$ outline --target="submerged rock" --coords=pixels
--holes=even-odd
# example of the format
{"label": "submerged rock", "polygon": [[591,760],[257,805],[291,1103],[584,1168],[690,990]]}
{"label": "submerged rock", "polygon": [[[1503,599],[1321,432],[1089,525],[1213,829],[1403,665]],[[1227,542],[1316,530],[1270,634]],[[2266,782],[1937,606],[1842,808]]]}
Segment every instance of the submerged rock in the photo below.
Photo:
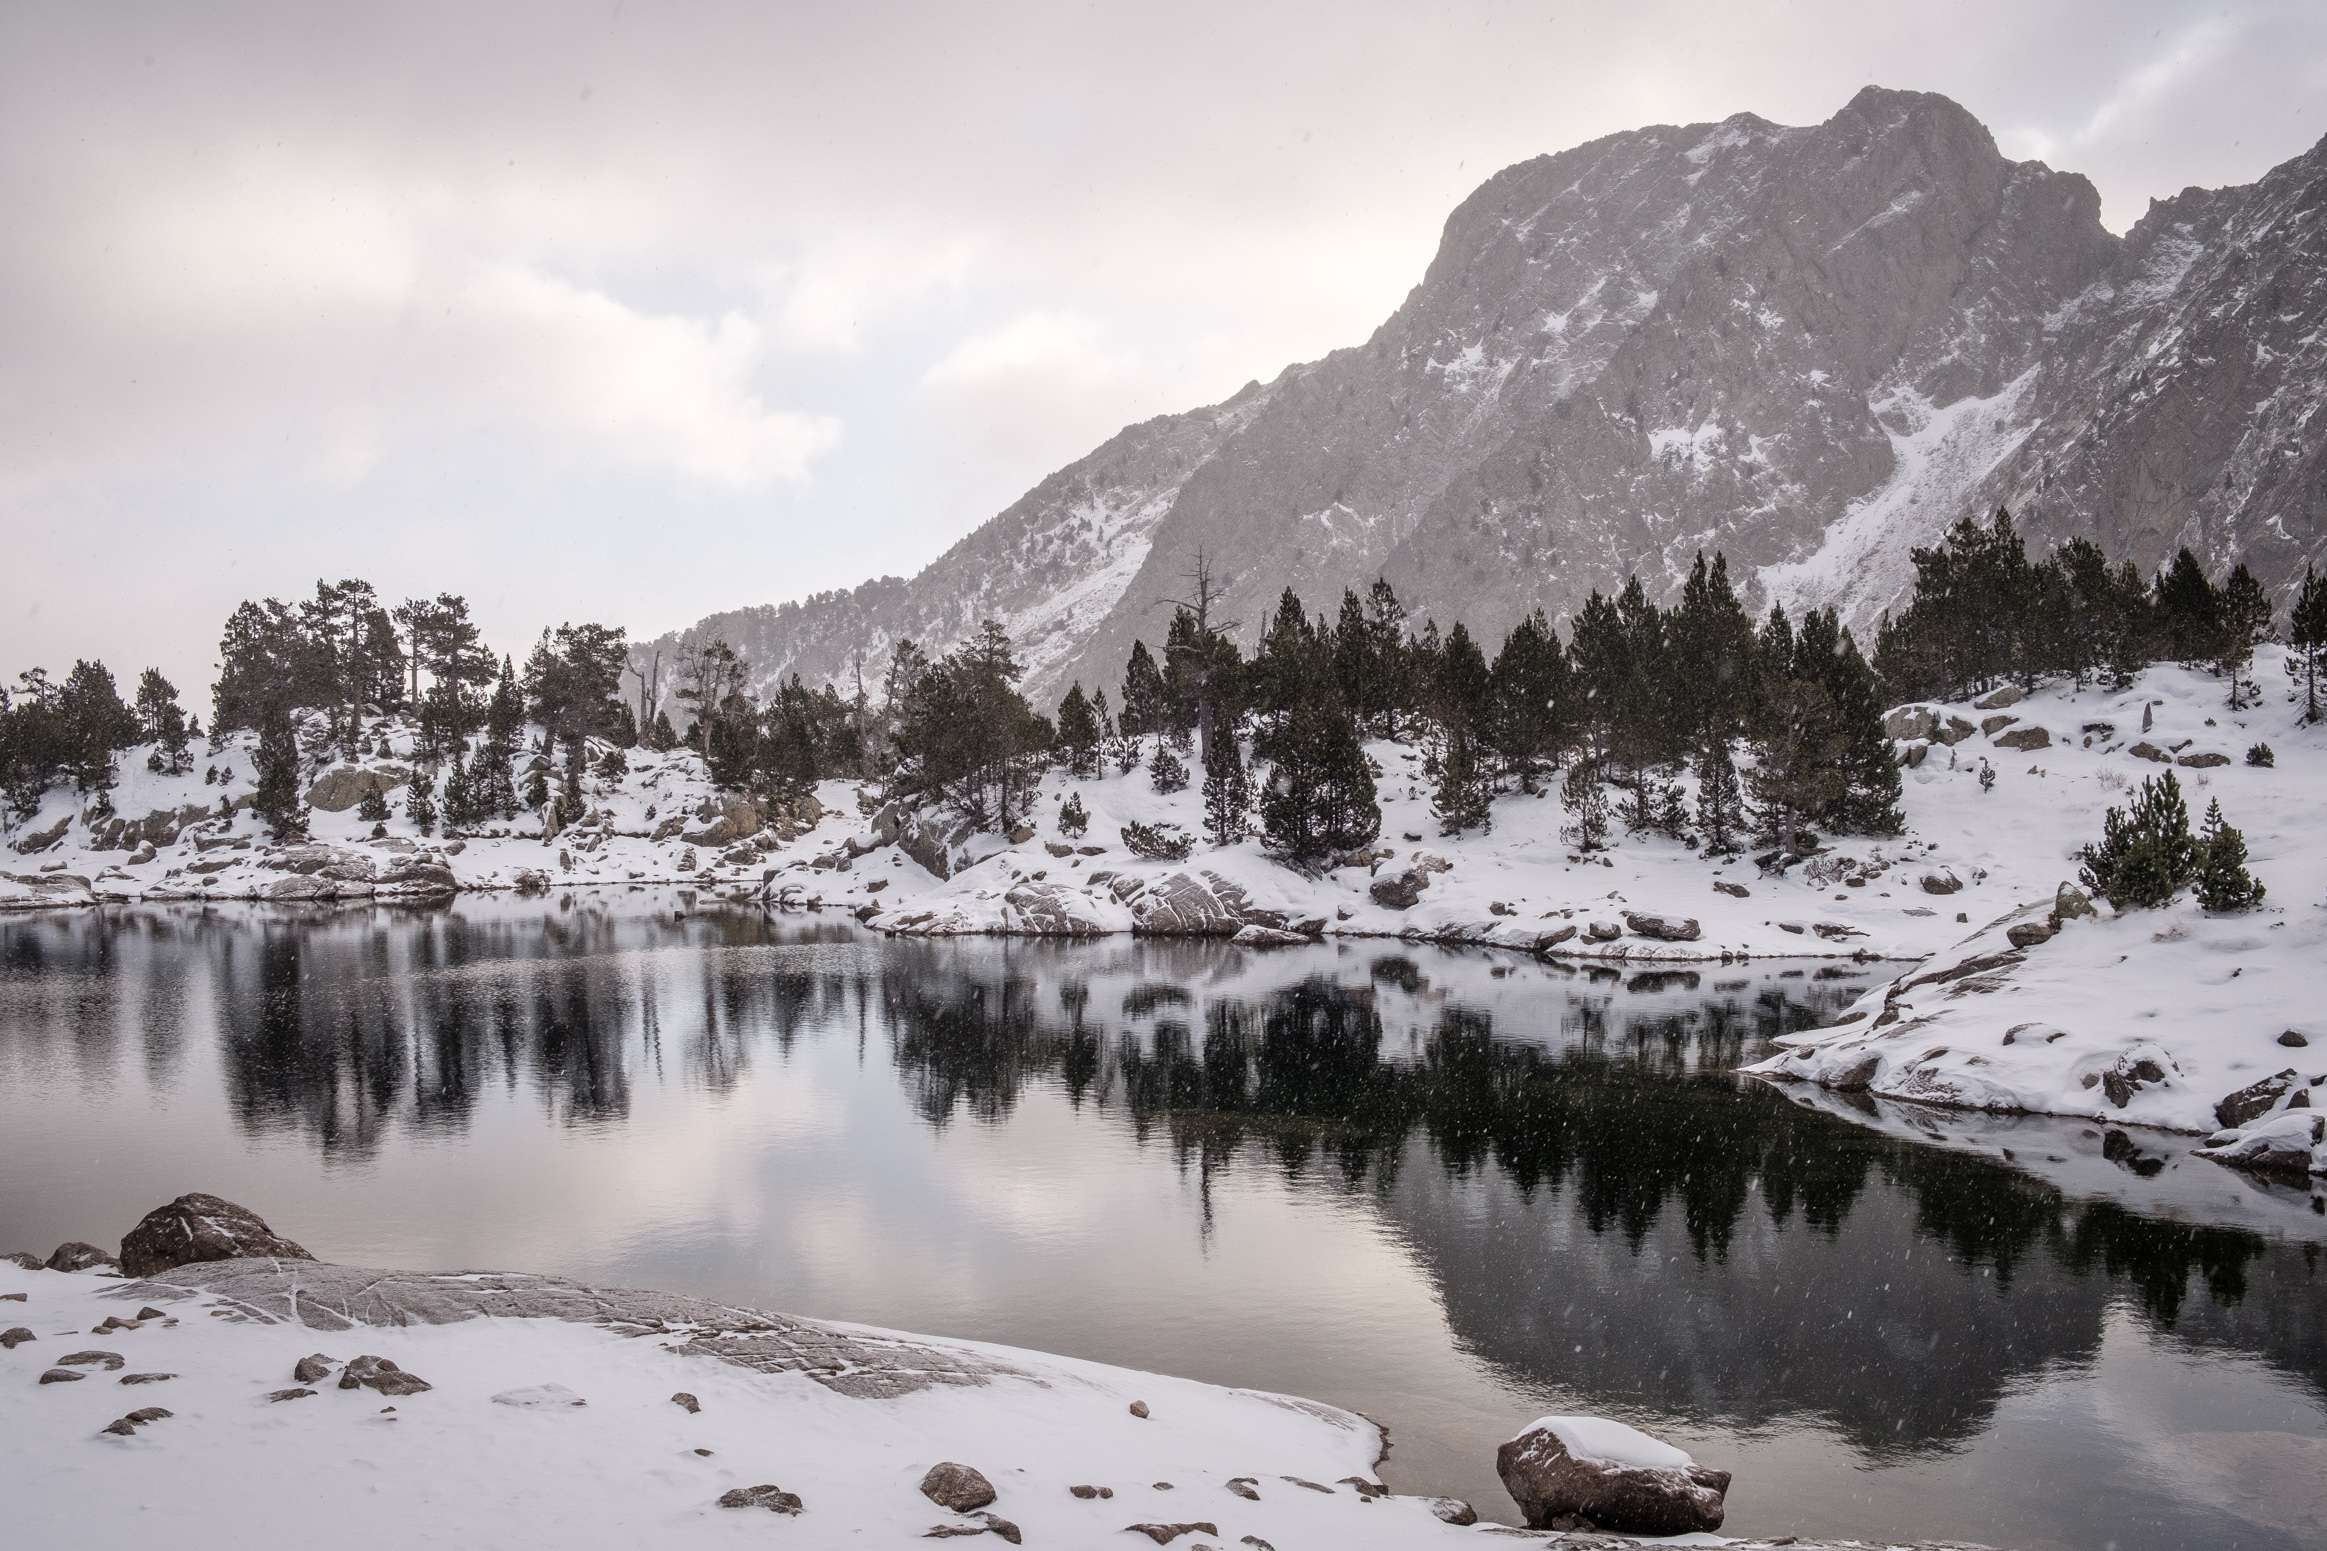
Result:
{"label": "submerged rock", "polygon": [[1698,1466],[1687,1454],[1623,1424],[1595,1417],[1545,1417],[1502,1445],[1497,1458],[1498,1473],[1532,1529],[1589,1528],[1648,1536],[1717,1531],[1723,1522],[1729,1473]]}

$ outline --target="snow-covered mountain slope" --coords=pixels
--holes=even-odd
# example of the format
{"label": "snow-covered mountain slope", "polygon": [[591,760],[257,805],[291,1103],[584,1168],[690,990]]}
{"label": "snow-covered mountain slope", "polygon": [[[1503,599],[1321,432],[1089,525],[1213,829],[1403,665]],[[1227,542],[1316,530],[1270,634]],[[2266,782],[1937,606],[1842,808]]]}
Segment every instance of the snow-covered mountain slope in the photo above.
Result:
{"label": "snow-covered mountain slope", "polygon": [[1222,405],[1132,425],[1075,464],[1056,472],[909,581],[891,577],[777,606],[757,606],[711,615],[688,629],[636,645],[632,655],[642,666],[661,654],[666,698],[675,687],[677,654],[688,644],[723,639],[747,658],[753,686],[763,699],[782,680],[797,672],[807,684],[854,690],[860,655],[867,692],[878,695],[892,647],[909,638],[937,653],[962,641],[990,617],[1003,621],[1030,673],[1040,682],[1054,681],[1122,595],[1148,558],[1158,527],[1189,477],[1268,402],[1270,391],[1255,384]]}
{"label": "snow-covered mountain slope", "polygon": [[1287,584],[1319,609],[1386,573],[1414,609],[1494,637],[1538,604],[1556,617],[1632,572],[1674,589],[1697,548],[1719,546],[1770,594],[1839,606],[1863,628],[1902,590],[1911,547],[2005,500],[2039,536],[2088,533],[2147,567],[2187,541],[2216,563],[2242,556],[2275,588],[2320,553],[2327,456],[2317,411],[2327,382],[2327,142],[2244,188],[2189,192],[2160,204],[2123,240],[2107,232],[2085,178],[2002,156],[1985,127],[1943,96],[1869,88],[1821,125],[1785,128],[1755,117],[1627,132],[1500,171],[1453,212],[1424,279],[1367,343],[1288,370],[1222,406],[1135,427],[1048,481],[911,580],[703,621],[696,635],[725,634],[763,669],[837,680],[859,647],[875,660],[898,633],[946,647],[994,613],[1023,637],[1035,699],[1046,706],[1072,677],[1113,686],[1134,637],[1153,641],[1198,549],[1234,579],[1225,612],[1255,632]]}

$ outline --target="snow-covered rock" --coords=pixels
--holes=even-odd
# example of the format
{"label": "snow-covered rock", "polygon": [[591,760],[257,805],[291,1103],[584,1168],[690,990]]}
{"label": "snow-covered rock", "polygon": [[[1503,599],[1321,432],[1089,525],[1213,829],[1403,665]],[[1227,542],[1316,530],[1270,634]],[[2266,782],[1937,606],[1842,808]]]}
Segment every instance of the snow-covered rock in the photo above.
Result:
{"label": "snow-covered rock", "polygon": [[1600,1417],[1549,1416],[1539,1419],[1500,1447],[1497,1470],[1530,1527],[1555,1530],[1598,1529],[1653,1535],[1708,1533],[1721,1527],[1730,1473],[1698,1466],[1688,1454],[1623,1423]]}

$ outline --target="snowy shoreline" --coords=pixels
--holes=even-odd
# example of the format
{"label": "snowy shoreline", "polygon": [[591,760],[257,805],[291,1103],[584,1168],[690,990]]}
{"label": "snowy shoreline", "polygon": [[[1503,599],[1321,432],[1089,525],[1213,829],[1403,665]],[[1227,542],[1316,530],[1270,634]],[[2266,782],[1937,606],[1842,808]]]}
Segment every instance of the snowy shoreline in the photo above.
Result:
{"label": "snowy shoreline", "polygon": [[[672,1294],[603,1290],[517,1273],[424,1273],[250,1257],[190,1265],[127,1281],[100,1266],[69,1273],[0,1263],[0,1325],[13,1324],[0,1362],[18,1381],[0,1385],[0,1489],[27,1544],[150,1546],[157,1512],[182,1532],[227,1532],[257,1544],[294,1543],[325,1521],[344,1545],[401,1547],[443,1535],[494,1544],[756,1543],[772,1532],[802,1544],[898,1544],[978,1534],[1044,1546],[1154,1543],[1182,1548],[1334,1545],[1369,1551],[1516,1538],[1588,1551],[1653,1543],[1604,1533],[1533,1531],[1477,1520],[1469,1503],[1388,1492],[1374,1475],[1390,1444],[1378,1423],[1332,1406],[1001,1346],[774,1315]],[[1771,1541],[1698,1536],[1691,1543],[1757,1548]]]}

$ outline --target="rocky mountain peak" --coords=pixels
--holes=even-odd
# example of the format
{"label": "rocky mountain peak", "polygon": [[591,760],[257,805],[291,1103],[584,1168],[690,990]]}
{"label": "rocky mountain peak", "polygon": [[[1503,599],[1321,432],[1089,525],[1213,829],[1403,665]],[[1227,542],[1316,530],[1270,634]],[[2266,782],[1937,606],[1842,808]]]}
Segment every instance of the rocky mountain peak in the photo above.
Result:
{"label": "rocky mountain peak", "polygon": [[1907,579],[1907,553],[1958,517],[2008,500],[2041,535],[2089,532],[2148,566],[2190,540],[2211,556],[2246,553],[2275,585],[2320,550],[2321,438],[2301,431],[2323,393],[2327,145],[2243,189],[2190,192],[2155,206],[2127,240],[2109,234],[2087,178],[2004,157],[1977,118],[1940,95],[1868,86],[1822,124],[1783,127],[1755,115],[1621,132],[1500,170],[1454,209],[1423,279],[1365,343],[1289,369],[1223,405],[1134,427],[1050,478],[910,582],[711,621],[765,671],[834,679],[860,647],[875,665],[900,634],[945,647],[994,613],[1022,639],[1038,700],[1076,679],[1113,685],[1134,638],[1156,639],[1194,553],[1203,549],[1233,580],[1227,613],[1255,629],[1288,584],[1320,611],[1384,573],[1416,610],[1494,638],[1532,607],[1558,617],[1637,570],[1655,591],[1676,588],[1698,548],[1718,548],[1763,595],[1840,607],[1864,629]]}

